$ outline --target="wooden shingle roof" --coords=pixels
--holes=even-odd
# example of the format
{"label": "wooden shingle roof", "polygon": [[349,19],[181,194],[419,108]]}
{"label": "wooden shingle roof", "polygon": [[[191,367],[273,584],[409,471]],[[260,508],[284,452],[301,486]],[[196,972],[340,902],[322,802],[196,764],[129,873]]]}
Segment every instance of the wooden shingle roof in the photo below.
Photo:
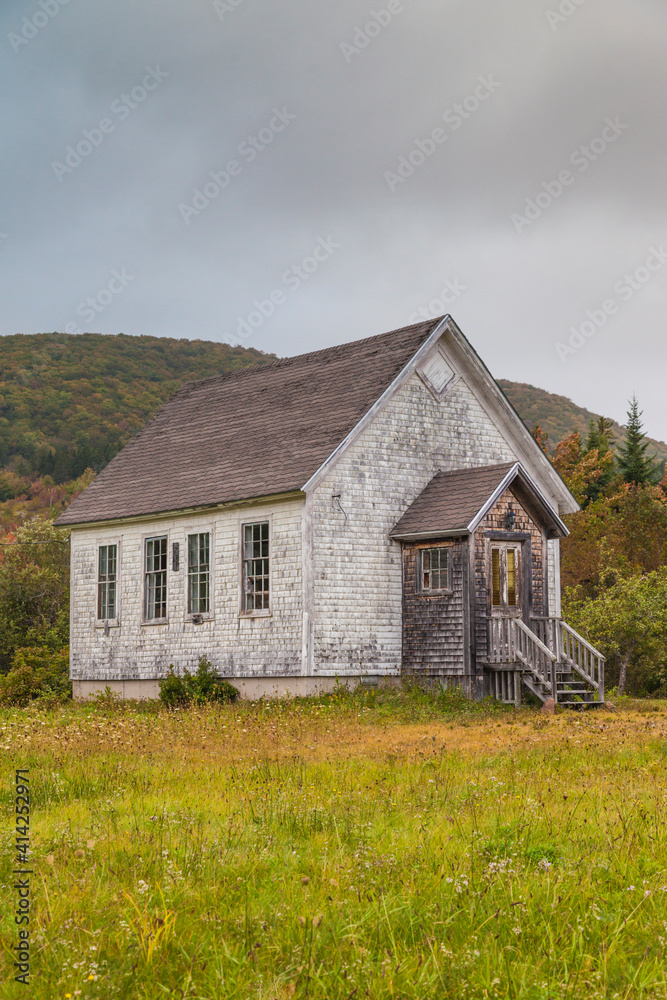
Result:
{"label": "wooden shingle roof", "polygon": [[568,534],[567,528],[519,463],[512,462],[494,465],[438,472],[398,521],[391,533],[394,539],[423,538],[452,535],[462,535],[472,531],[504,491],[512,485],[528,498],[529,503],[539,511],[541,521],[553,534],[561,537]]}
{"label": "wooden shingle roof", "polygon": [[195,508],[300,490],[396,378],[441,322],[432,319],[400,330],[292,358],[288,358],[185,384],[56,520],[59,525],[81,524]]}

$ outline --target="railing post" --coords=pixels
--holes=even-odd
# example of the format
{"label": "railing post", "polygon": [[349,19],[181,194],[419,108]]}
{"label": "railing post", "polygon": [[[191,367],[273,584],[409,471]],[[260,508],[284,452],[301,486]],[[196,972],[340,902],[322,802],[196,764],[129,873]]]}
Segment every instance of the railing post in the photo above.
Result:
{"label": "railing post", "polygon": [[559,662],[557,658],[551,661],[551,670],[552,692],[552,696],[555,704],[558,704],[558,691],[557,684],[558,668]]}

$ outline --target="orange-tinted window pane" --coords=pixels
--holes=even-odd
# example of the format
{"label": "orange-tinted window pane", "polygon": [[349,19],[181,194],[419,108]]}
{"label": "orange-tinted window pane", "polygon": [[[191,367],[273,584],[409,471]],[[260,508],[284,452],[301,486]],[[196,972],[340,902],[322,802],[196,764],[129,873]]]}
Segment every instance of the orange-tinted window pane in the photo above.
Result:
{"label": "orange-tinted window pane", "polygon": [[500,579],[500,550],[495,548],[492,551],[492,603],[494,607],[500,606],[501,602]]}

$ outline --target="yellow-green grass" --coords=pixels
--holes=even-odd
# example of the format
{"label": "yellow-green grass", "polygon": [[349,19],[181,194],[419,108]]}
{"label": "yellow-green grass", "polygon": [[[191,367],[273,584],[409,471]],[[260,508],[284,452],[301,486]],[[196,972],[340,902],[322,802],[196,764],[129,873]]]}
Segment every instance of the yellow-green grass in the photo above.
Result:
{"label": "yellow-green grass", "polygon": [[[452,697],[434,697],[415,691],[338,695],[309,702],[247,704],[170,713],[155,706],[72,706],[50,711],[7,709],[0,712],[0,751],[3,771],[2,902],[2,997],[61,998],[325,998],[329,1000],[459,998],[667,998],[665,947],[667,939],[667,713],[660,703],[629,703],[614,714],[604,711],[543,717],[537,710],[468,705]],[[31,987],[13,982],[11,950],[17,939],[12,868],[13,781],[15,767],[30,768],[32,849]]]}

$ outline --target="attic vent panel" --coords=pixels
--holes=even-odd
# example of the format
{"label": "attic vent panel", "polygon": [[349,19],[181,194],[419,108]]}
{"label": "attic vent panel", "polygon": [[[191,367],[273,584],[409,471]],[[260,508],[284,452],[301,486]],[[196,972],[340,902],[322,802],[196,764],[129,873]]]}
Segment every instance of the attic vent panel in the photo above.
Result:
{"label": "attic vent panel", "polygon": [[440,402],[459,378],[448,364],[440,350],[436,349],[419,367],[418,373],[435,398]]}

